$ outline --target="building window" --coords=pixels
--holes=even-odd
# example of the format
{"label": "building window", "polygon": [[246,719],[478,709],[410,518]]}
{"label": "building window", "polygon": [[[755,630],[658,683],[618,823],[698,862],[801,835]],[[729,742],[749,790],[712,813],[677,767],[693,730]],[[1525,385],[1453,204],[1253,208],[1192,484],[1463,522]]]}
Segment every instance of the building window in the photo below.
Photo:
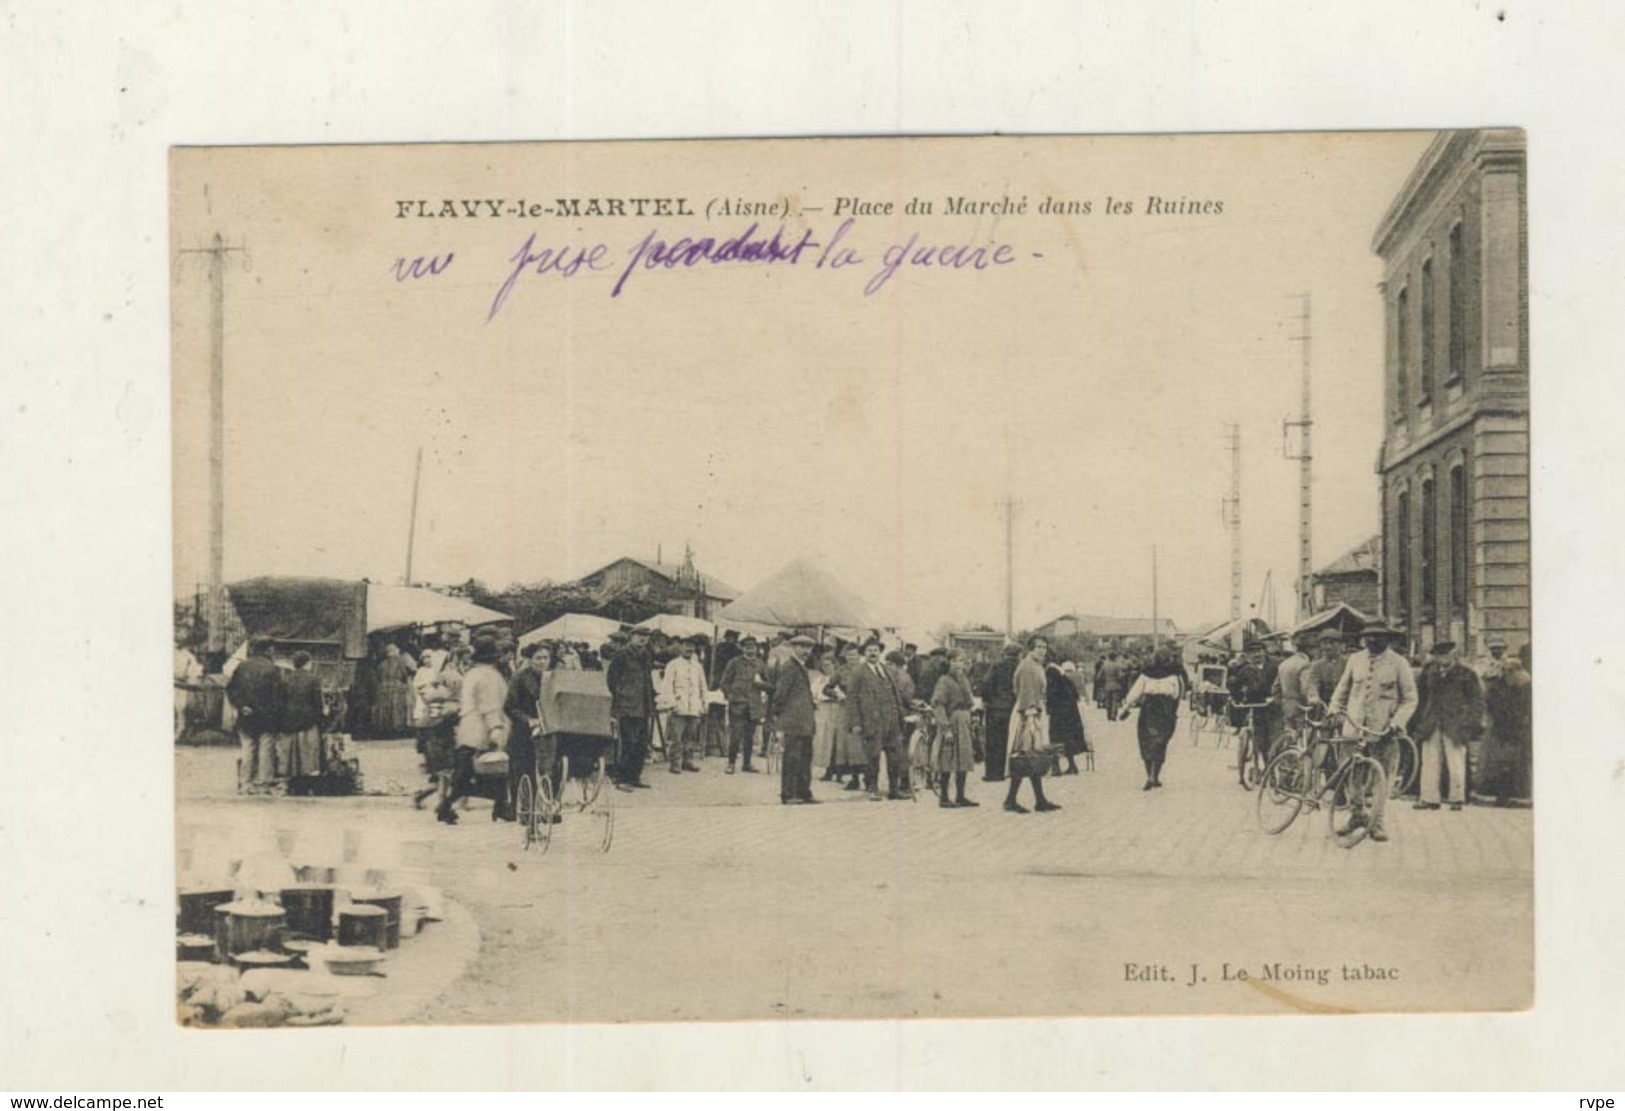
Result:
{"label": "building window", "polygon": [[1397,549],[1396,614],[1402,620],[1408,621],[1411,610],[1411,567],[1412,553],[1411,508],[1409,491],[1401,491],[1396,499]]}
{"label": "building window", "polygon": [[1449,471],[1450,551],[1450,602],[1453,612],[1464,616],[1466,607],[1466,587],[1468,570],[1467,515],[1464,466],[1457,462]]}
{"label": "building window", "polygon": [[1431,259],[1423,264],[1421,275],[1420,332],[1421,352],[1418,392],[1418,405],[1427,405],[1431,403],[1435,369],[1434,350],[1435,316],[1433,267]]}
{"label": "building window", "polygon": [[1395,301],[1396,373],[1396,399],[1395,410],[1398,420],[1403,421],[1408,404],[1410,367],[1409,302],[1408,289],[1401,289]]}
{"label": "building window", "polygon": [[1462,225],[1458,223],[1451,230],[1449,238],[1448,282],[1448,371],[1450,383],[1458,383],[1463,379],[1466,367],[1466,268],[1463,247]]}
{"label": "building window", "polygon": [[1437,597],[1436,585],[1439,567],[1437,561],[1437,522],[1435,484],[1431,476],[1422,480],[1421,488],[1422,535],[1421,574],[1421,608],[1424,621],[1434,620]]}

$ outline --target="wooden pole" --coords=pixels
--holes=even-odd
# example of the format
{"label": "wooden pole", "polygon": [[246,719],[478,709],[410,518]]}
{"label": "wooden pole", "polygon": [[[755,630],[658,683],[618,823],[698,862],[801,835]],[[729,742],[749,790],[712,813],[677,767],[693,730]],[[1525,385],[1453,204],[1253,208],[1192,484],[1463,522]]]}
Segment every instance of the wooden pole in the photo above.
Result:
{"label": "wooden pole", "polygon": [[228,246],[217,231],[208,247],[182,249],[182,254],[209,254],[210,320],[209,440],[209,563],[206,606],[207,646],[212,652],[224,648],[223,610],[224,542],[224,286],[226,255],[233,252],[247,253],[243,246]]}
{"label": "wooden pole", "polygon": [[1158,591],[1158,572],[1157,545],[1153,542],[1152,549],[1152,597],[1153,605],[1152,628],[1152,647],[1154,652],[1160,644],[1160,625]]}
{"label": "wooden pole", "polygon": [[413,563],[416,523],[418,508],[422,458],[422,449],[420,445],[416,453],[406,554],[404,585],[410,587],[413,583]]}

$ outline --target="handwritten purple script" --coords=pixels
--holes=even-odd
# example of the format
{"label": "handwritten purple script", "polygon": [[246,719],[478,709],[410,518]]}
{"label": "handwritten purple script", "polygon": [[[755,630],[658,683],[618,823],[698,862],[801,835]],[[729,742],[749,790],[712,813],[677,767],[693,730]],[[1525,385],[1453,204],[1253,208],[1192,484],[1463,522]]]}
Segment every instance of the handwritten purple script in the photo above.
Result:
{"label": "handwritten purple script", "polygon": [[[781,224],[769,233],[753,222],[738,234],[721,238],[711,236],[665,239],[654,229],[626,251],[624,264],[613,260],[611,246],[604,242],[539,246],[533,232],[507,260],[510,269],[491,301],[486,322],[493,320],[525,277],[571,279],[585,273],[619,272],[609,294],[618,299],[636,274],[654,271],[683,271],[705,266],[742,265],[803,267],[832,272],[862,267],[870,273],[862,288],[865,297],[877,294],[902,270],[926,269],[977,272],[1013,265],[1020,257],[1012,244],[996,242],[947,244],[923,242],[917,231],[892,242],[877,253],[859,245],[854,230],[857,220],[848,217],[825,242],[815,238],[811,227],[794,234]],[[451,267],[453,253],[440,256],[396,259],[390,268],[397,282],[427,280],[437,277]]]}

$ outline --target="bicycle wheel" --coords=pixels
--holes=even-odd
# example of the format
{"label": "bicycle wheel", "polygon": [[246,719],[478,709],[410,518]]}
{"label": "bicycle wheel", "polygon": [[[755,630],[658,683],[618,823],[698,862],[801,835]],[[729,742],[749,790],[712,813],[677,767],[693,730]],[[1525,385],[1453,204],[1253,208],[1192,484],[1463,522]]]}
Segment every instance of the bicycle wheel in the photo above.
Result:
{"label": "bicycle wheel", "polygon": [[604,761],[600,758],[594,778],[596,785],[593,791],[593,816],[598,825],[599,850],[606,853],[610,850],[613,840],[615,821],[615,792],[603,790],[604,782],[607,778],[607,771]]}
{"label": "bicycle wheel", "polygon": [[601,796],[607,779],[606,758],[600,755],[596,760],[593,768],[586,777],[578,781],[581,797],[578,807],[578,811],[584,811],[594,804]]}
{"label": "bicycle wheel", "polygon": [[516,823],[520,828],[520,844],[522,849],[527,849],[535,842],[537,835],[536,794],[530,775],[523,775],[518,782],[514,806]]}
{"label": "bicycle wheel", "polygon": [[536,802],[535,837],[544,853],[549,849],[553,832],[561,808],[559,798],[554,789],[551,777],[543,774],[537,781]]}
{"label": "bicycle wheel", "polygon": [[1395,749],[1395,770],[1391,786],[1390,797],[1402,797],[1414,789],[1419,773],[1419,752],[1415,741],[1407,735],[1401,734],[1394,737]]}
{"label": "bicycle wheel", "polygon": [[1387,791],[1387,775],[1382,765],[1371,757],[1360,756],[1352,759],[1339,781],[1339,788],[1329,809],[1330,831],[1337,843],[1344,848],[1353,848],[1369,835],[1369,820]]}
{"label": "bicycle wheel", "polygon": [[1248,769],[1253,760],[1253,732],[1251,726],[1243,726],[1238,733],[1237,758],[1238,781],[1243,788],[1250,790],[1252,785],[1249,781]]}
{"label": "bicycle wheel", "polygon": [[1290,826],[1303,808],[1304,796],[1310,785],[1311,776],[1304,754],[1296,748],[1286,748],[1277,754],[1265,768],[1259,786],[1256,803],[1256,809],[1259,825],[1267,834],[1274,835],[1280,833]]}

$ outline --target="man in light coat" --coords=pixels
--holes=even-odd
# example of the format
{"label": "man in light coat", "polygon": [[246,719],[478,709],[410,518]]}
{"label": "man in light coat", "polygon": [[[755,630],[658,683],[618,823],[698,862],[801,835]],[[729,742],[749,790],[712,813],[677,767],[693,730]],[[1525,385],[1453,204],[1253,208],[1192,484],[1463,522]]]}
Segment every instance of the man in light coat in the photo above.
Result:
{"label": "man in light coat", "polygon": [[696,647],[690,639],[679,644],[679,654],[667,663],[662,674],[662,698],[671,711],[669,733],[666,739],[669,768],[672,774],[699,771],[700,724],[707,711],[708,686],[703,665],[696,656]]}
{"label": "man in light coat", "polygon": [[[1397,631],[1379,623],[1366,628],[1361,634],[1364,650],[1351,656],[1334,692],[1330,708],[1333,713],[1347,713],[1348,723],[1343,736],[1355,740],[1363,736],[1355,726],[1377,733],[1384,733],[1391,727],[1405,730],[1418,706],[1418,690],[1409,663],[1389,646]],[[1356,800],[1351,826],[1367,825],[1372,841],[1387,841],[1383,823],[1387,798],[1386,781],[1369,815],[1362,812],[1363,800]],[[1397,754],[1392,743],[1384,739],[1371,744],[1370,752],[1384,766],[1388,783],[1392,780]]]}

